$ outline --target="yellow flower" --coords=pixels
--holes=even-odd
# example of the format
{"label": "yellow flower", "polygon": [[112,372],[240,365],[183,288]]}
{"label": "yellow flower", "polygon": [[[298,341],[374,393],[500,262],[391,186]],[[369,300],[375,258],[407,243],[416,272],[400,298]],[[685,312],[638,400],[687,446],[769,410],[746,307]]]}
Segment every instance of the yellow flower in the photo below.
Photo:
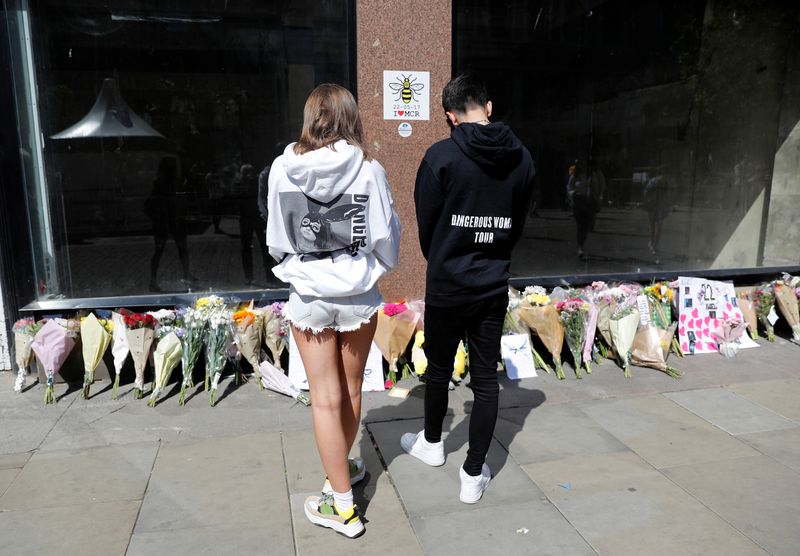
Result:
{"label": "yellow flower", "polygon": [[201,308],[206,306],[209,304],[209,300],[206,296],[201,298],[197,299],[195,304],[196,308]]}
{"label": "yellow flower", "polygon": [[414,346],[418,348],[422,348],[423,345],[425,340],[424,339],[424,331],[420,330],[421,331],[417,331],[415,337]]}
{"label": "yellow flower", "polygon": [[463,342],[460,342],[458,348],[457,352],[455,356],[454,365],[454,374],[460,378],[464,376],[466,371],[466,351]]}
{"label": "yellow flower", "polygon": [[547,295],[539,293],[535,293],[527,296],[527,301],[532,305],[538,306],[542,306],[550,304],[551,300]]}

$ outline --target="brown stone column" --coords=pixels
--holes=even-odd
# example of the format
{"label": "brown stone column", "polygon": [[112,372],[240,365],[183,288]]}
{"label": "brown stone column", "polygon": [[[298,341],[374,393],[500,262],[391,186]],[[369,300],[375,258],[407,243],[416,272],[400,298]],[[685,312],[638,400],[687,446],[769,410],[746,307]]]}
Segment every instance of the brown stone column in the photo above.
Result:
{"label": "brown stone column", "polygon": [[[425,261],[420,252],[414,211],[413,190],[417,167],[429,145],[448,136],[449,132],[441,107],[441,90],[451,76],[451,47],[452,9],[450,0],[416,0],[400,3],[381,0],[362,0],[357,2],[357,64],[358,98],[366,136],[375,157],[386,169],[395,204],[403,226],[400,262],[396,271],[383,280],[381,287],[387,301],[421,298],[424,294],[425,276]],[[430,72],[430,121],[411,121],[413,131],[411,137],[401,138],[397,131],[400,120],[383,120],[383,70],[413,70]]]}

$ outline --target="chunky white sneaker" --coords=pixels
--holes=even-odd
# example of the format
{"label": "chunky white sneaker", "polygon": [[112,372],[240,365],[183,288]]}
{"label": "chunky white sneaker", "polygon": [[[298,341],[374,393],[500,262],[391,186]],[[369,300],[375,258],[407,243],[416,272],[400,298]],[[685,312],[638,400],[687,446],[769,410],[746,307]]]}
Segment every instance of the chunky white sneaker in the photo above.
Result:
{"label": "chunky white sneaker", "polygon": [[355,538],[364,533],[365,528],[360,519],[357,509],[354,505],[345,516],[340,514],[334,503],[333,495],[323,494],[320,496],[311,496],[307,498],[304,504],[304,511],[308,519],[313,523],[320,526],[330,528],[343,535],[350,538]]}
{"label": "chunky white sneaker", "polygon": [[417,433],[405,433],[401,438],[400,443],[403,450],[412,456],[431,466],[437,467],[445,464],[445,457],[443,444],[442,440],[436,443],[429,443],[424,436],[424,430]]}
{"label": "chunky white sneaker", "polygon": [[465,503],[469,504],[473,504],[479,501],[491,480],[491,472],[487,464],[483,463],[481,475],[475,476],[471,476],[467,474],[463,467],[460,468],[460,477],[461,481],[460,500]]}
{"label": "chunky white sneaker", "polygon": [[[352,459],[348,459],[351,487],[364,479],[366,471],[364,460],[360,456]],[[333,490],[327,477],[326,478],[323,486],[322,493],[327,494],[333,494]]]}

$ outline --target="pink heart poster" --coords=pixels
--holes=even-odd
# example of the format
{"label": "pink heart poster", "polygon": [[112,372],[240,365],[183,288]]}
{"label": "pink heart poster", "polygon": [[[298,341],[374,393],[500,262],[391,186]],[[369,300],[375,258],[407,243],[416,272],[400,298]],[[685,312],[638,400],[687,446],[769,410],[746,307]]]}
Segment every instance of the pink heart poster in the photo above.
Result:
{"label": "pink heart poster", "polygon": [[[679,342],[685,354],[718,353],[718,348],[715,332],[719,321],[727,318],[744,320],[738,305],[733,283],[692,277],[679,277],[678,282],[678,293],[677,297],[679,320],[682,325],[678,329]],[[740,347],[759,347],[746,333],[740,340]]]}

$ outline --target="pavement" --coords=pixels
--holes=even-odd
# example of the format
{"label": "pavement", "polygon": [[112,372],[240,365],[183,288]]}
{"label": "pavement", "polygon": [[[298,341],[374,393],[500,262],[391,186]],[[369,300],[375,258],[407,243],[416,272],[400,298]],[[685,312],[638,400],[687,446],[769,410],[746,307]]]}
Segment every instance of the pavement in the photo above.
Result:
{"label": "pavement", "polygon": [[424,385],[413,379],[404,383],[412,392],[404,400],[373,392],[364,395],[363,424],[353,452],[365,458],[368,473],[354,493],[366,521],[367,534],[353,541],[309,524],[301,511],[305,496],[319,491],[324,476],[314,445],[310,410],[280,395],[261,391],[252,382],[238,387],[226,379],[217,407],[209,407],[204,392],[195,393],[183,408],[177,405],[177,388],[171,388],[154,409],[133,398],[131,385],[122,386],[120,401],[112,400],[109,383],[96,384],[90,400],[81,399],[80,386],[56,385],[57,404],[45,408],[40,384],[15,395],[12,373],[0,373],[0,554],[117,555],[282,554],[434,554],[683,555],[800,554],[800,347],[779,338],[776,343],[742,351],[732,361],[717,355],[698,355],[672,361],[685,375],[677,381],[655,370],[635,368],[630,380],[610,361],[596,366],[589,377],[559,381],[551,374],[512,382],[501,375],[501,409],[488,459],[494,478],[482,501],[472,506],[458,501],[458,469],[465,456],[472,391],[462,384],[451,393],[444,440],[448,457],[445,466],[432,469],[400,452],[399,435],[422,428]]}

